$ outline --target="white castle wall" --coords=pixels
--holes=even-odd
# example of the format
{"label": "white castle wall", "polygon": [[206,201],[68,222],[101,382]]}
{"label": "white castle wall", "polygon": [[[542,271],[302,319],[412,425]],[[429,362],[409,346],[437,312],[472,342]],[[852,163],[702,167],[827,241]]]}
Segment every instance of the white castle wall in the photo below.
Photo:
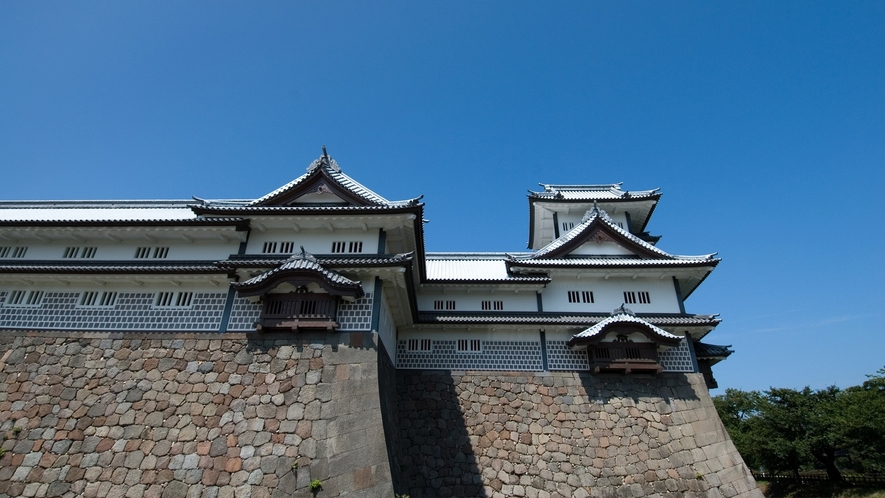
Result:
{"label": "white castle wall", "polygon": [[247,246],[246,254],[261,254],[265,242],[294,242],[294,251],[299,252],[302,245],[307,252],[315,254],[332,254],[332,243],[339,241],[347,242],[358,241],[363,243],[361,254],[378,254],[379,234],[379,229],[358,230],[302,230],[298,232],[290,230],[269,229],[263,232],[258,230],[252,230]]}
{"label": "white castle wall", "polygon": [[[609,313],[624,303],[624,291],[640,292],[645,291],[649,292],[650,304],[628,303],[627,307],[637,313],[679,313],[680,309],[672,279],[617,278],[603,279],[580,279],[566,280],[561,277],[549,284],[542,292],[543,306],[544,311],[579,312],[596,312]],[[568,291],[593,291],[594,303],[568,303]]]}

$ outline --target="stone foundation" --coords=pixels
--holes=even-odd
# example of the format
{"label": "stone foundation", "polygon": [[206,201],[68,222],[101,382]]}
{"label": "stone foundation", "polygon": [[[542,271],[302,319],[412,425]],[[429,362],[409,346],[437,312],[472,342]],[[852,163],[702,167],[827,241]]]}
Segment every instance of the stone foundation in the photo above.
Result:
{"label": "stone foundation", "polygon": [[543,374],[472,372],[464,374],[436,371],[414,373],[401,371],[397,373],[401,480],[408,487],[400,491],[413,497],[450,496],[529,497],[533,498],[679,496],[762,498],[753,479],[720,422],[700,374],[665,374],[655,377],[566,373]]}
{"label": "stone foundation", "polygon": [[315,496],[392,497],[393,492],[379,404],[377,350],[371,333],[276,337],[239,334],[176,334],[0,333],[0,433],[5,454],[0,459],[0,496],[208,498],[314,496],[308,487],[314,478],[322,482],[322,489]]}

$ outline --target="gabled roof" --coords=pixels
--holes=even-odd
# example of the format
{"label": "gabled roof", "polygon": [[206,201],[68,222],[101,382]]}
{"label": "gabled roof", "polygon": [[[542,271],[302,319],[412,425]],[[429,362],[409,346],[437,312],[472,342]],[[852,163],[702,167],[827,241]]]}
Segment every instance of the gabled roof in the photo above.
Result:
{"label": "gabled roof", "polygon": [[281,206],[288,205],[302,196],[308,194],[332,194],[343,200],[343,204],[351,206],[397,206],[410,203],[412,201],[403,201],[391,202],[372,191],[342,172],[337,162],[330,158],[323,146],[323,155],[311,163],[306,173],[285,185],[247,204],[248,207],[267,206]]}
{"label": "gabled roof", "polygon": [[575,335],[567,342],[567,346],[594,344],[602,340],[611,329],[626,326],[636,327],[654,342],[672,346],[676,345],[682,338],[666,331],[638,317],[629,309],[623,305],[614,310],[610,316],[593,326]]}
{"label": "gabled roof", "polygon": [[545,190],[541,192],[529,191],[529,197],[534,199],[573,201],[616,200],[633,200],[656,199],[661,197],[660,189],[656,189],[640,191],[625,191],[620,188],[623,183],[591,185],[568,185],[546,184],[540,184]]}
{"label": "gabled roof", "polygon": [[306,252],[302,247],[300,252],[287,259],[284,263],[273,269],[260,274],[244,282],[232,284],[241,296],[253,296],[267,293],[283,283],[289,283],[296,288],[311,283],[316,283],[331,295],[360,297],[364,294],[360,283],[349,279],[320,265],[314,256]]}
{"label": "gabled roof", "polygon": [[587,211],[581,223],[563,235],[532,254],[531,259],[550,259],[565,256],[587,242],[593,240],[600,242],[610,241],[622,245],[643,258],[654,258],[671,260],[676,258],[617,225],[606,212],[594,206],[591,210]]}

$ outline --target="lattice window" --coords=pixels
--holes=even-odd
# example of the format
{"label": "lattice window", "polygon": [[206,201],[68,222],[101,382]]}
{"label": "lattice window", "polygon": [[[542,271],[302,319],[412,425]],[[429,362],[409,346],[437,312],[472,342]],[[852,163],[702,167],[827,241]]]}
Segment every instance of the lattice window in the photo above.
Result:
{"label": "lattice window", "polygon": [[503,301],[482,301],[481,306],[482,310],[488,311],[491,310],[499,311],[503,310]]}
{"label": "lattice window", "polygon": [[26,255],[28,248],[27,246],[18,246],[14,247],[6,246],[4,247],[0,247],[0,258],[22,258]]}
{"label": "lattice window", "polygon": [[97,249],[96,247],[66,247],[63,254],[63,258],[67,259],[80,258],[85,259],[89,259],[94,258],[96,253]]}
{"label": "lattice window", "polygon": [[154,306],[158,308],[186,308],[191,306],[193,297],[193,292],[158,292]]}
{"label": "lattice window", "polygon": [[562,228],[564,232],[570,231],[574,228],[575,224],[574,222],[563,222],[562,224]]}
{"label": "lattice window", "polygon": [[461,339],[457,341],[457,352],[461,352],[482,353],[481,340],[475,339],[468,340],[466,339]]}
{"label": "lattice window", "polygon": [[292,254],[294,251],[294,242],[290,241],[269,241],[263,243],[262,249],[262,253],[267,254],[273,254],[277,253],[282,254]]}
{"label": "lattice window", "polygon": [[434,303],[434,310],[456,310],[456,302],[453,300],[435,300]]}
{"label": "lattice window", "polygon": [[636,293],[632,291],[626,291],[622,294],[624,294],[624,303],[627,304],[635,304],[636,302]]}
{"label": "lattice window", "polygon": [[638,293],[639,301],[639,303],[644,304],[650,304],[650,297],[649,292],[645,291],[642,291]]}
{"label": "lattice window", "polygon": [[79,306],[84,307],[113,307],[116,303],[118,292],[104,292],[88,291],[82,293],[80,299]]}
{"label": "lattice window", "polygon": [[6,305],[11,306],[41,306],[44,295],[44,291],[12,291],[9,296],[6,302]]}
{"label": "lattice window", "polygon": [[363,245],[362,241],[336,241],[332,243],[332,253],[362,253],[363,249]]}
{"label": "lattice window", "polygon": [[431,351],[431,339],[409,339],[407,345],[408,351]]}
{"label": "lattice window", "polygon": [[593,292],[591,291],[568,291],[568,303],[595,303]]}
{"label": "lattice window", "polygon": [[159,259],[164,259],[168,257],[169,247],[137,247],[134,258],[137,259],[146,259],[150,258]]}

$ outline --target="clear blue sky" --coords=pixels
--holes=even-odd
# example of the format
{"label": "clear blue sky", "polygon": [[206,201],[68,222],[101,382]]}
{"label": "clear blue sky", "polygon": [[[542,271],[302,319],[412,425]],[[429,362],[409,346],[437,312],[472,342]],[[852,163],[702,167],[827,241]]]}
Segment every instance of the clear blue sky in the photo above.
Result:
{"label": "clear blue sky", "polygon": [[325,143],[347,173],[392,200],[425,194],[428,250],[523,251],[527,238],[527,191],[539,183],[623,183],[627,189],[663,188],[664,196],[648,229],[664,236],[658,246],[677,255],[719,251],[724,262],[686,303],[689,312],[722,314],[723,324],[707,339],[734,347],[738,352],[715,369],[721,386],[748,389],[856,384],[885,364],[882,191],[885,177],[885,2],[362,2],[0,2],[0,198],[255,198],[300,175]]}

